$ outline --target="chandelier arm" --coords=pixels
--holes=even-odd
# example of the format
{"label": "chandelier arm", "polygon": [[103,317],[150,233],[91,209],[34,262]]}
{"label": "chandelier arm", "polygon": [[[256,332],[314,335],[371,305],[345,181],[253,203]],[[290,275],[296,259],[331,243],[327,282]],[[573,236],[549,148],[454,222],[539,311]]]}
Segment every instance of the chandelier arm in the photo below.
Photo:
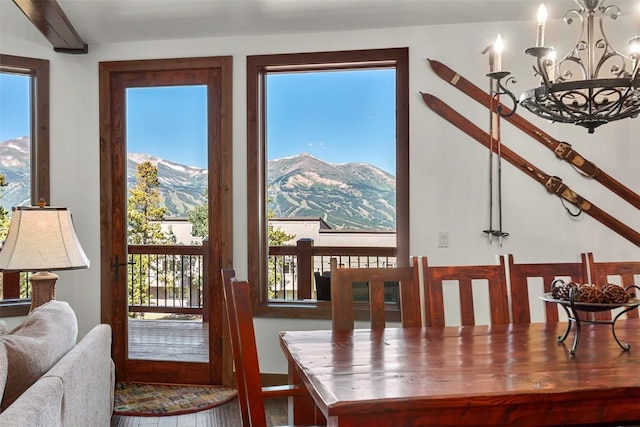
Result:
{"label": "chandelier arm", "polygon": [[[497,84],[498,90],[494,97],[497,101],[496,106],[497,104],[496,110],[499,115],[504,118],[510,117],[517,111],[518,101],[516,97],[506,86],[510,83],[516,83],[516,79],[512,77],[508,77],[503,85],[502,80],[504,79],[497,79]],[[500,101],[500,95],[507,95],[510,99],[514,107],[505,112],[503,106]]]}
{"label": "chandelier arm", "polygon": [[[618,51],[611,44],[605,32],[605,18],[617,19],[621,14],[620,8],[614,5],[603,5],[604,0],[575,0],[578,8],[569,9],[564,16],[564,22],[568,25],[579,25],[579,37],[573,48],[559,61],[555,61],[554,48],[539,45],[526,49],[526,53],[535,57],[534,73],[540,80],[540,86],[525,92],[520,98],[520,103],[539,117],[556,122],[577,124],[588,129],[589,133],[593,133],[595,128],[604,124],[624,118],[633,118],[640,115],[640,52],[634,51],[629,57]],[[640,42],[640,36],[629,39],[632,49],[637,49]]]}

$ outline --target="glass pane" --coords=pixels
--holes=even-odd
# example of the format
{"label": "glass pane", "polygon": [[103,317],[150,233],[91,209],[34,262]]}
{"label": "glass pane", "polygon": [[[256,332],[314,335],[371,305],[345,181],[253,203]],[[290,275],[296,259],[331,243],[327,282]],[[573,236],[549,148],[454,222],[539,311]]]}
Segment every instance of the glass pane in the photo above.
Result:
{"label": "glass pane", "polygon": [[[295,245],[301,239],[313,239],[315,246],[332,247],[347,246],[396,247],[396,184],[395,180],[396,148],[396,73],[394,67],[335,71],[269,73],[266,79],[266,123],[267,189],[270,246]],[[269,298],[274,299],[297,299],[296,255],[294,250],[291,255],[269,256]],[[395,259],[365,256],[347,257],[339,261],[353,267],[394,266]],[[327,272],[330,257],[314,257],[314,272]]]}
{"label": "glass pane", "polygon": [[[13,206],[31,205],[31,77],[28,75],[0,72],[0,248],[7,234]],[[0,274],[0,299],[29,298],[29,283],[25,280],[26,274],[22,278],[17,274]]]}
{"label": "glass pane", "polygon": [[129,265],[128,272],[129,329],[129,358],[134,359],[208,362],[208,324],[203,321],[203,238],[208,234],[207,211],[207,87],[203,85],[129,88],[126,93],[127,124],[126,129],[127,148],[128,222]]}
{"label": "glass pane", "polygon": [[30,76],[0,72],[0,172],[4,177],[7,185],[0,190],[0,205],[10,213],[12,207],[22,205],[30,205],[31,193],[31,111]]}

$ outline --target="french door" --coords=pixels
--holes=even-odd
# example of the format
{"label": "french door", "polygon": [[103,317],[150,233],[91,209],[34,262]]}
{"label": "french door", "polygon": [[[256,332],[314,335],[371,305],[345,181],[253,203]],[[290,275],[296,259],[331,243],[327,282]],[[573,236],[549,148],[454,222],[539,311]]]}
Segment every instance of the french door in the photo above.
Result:
{"label": "french door", "polygon": [[[230,353],[226,345],[220,268],[232,265],[231,182],[231,91],[232,61],[230,57],[210,57],[153,60],[106,62],[100,63],[101,284],[101,321],[110,324],[113,330],[113,353],[118,381],[130,381],[187,384],[224,384],[231,374]],[[173,226],[164,224],[161,234],[167,238],[154,246],[134,243],[130,212],[132,201],[132,171],[137,163],[128,145],[133,144],[135,123],[142,122],[148,133],[135,138],[147,138],[168,120],[148,114],[155,105],[137,106],[134,113],[133,101],[140,93],[151,92],[160,99],[156,103],[180,102],[166,94],[186,91],[200,92],[201,105],[196,107],[204,118],[197,126],[201,128],[204,140],[202,158],[206,160],[200,174],[204,181],[205,231],[201,246],[185,242],[177,245]],[[179,162],[144,153],[143,162],[153,166],[159,178],[159,186],[163,185],[162,168],[167,162],[175,166]],[[187,138],[165,142],[152,141],[156,144],[173,144],[172,151],[188,150]],[[136,176],[139,184],[143,170],[139,167]],[[176,126],[193,127],[179,120]],[[181,216],[188,216],[189,208],[184,208]],[[184,109],[195,108],[190,100]],[[200,265],[194,274],[192,265]],[[181,129],[183,134],[193,129]]]}

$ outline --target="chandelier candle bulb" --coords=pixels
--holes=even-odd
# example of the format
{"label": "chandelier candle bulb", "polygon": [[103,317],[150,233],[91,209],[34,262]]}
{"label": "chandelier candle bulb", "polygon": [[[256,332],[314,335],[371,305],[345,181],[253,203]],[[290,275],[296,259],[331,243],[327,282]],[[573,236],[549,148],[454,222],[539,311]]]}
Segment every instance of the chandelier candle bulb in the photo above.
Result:
{"label": "chandelier candle bulb", "polygon": [[498,34],[494,46],[494,71],[497,72],[502,71],[502,52],[504,48],[504,44],[500,34]]}
{"label": "chandelier candle bulb", "polygon": [[538,9],[537,15],[537,19],[538,25],[537,24],[536,45],[538,48],[544,46],[545,31],[545,27],[547,18],[547,11],[545,5],[541,4]]}

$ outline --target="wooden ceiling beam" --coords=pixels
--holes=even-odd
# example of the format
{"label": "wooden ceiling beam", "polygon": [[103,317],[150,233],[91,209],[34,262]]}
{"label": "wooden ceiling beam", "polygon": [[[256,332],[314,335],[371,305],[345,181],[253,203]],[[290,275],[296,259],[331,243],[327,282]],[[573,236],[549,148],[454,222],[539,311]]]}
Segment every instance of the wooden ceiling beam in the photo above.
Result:
{"label": "wooden ceiling beam", "polygon": [[88,53],[88,46],[78,34],[72,25],[61,7],[56,0],[12,0],[24,14],[47,39],[53,45],[54,51],[63,53],[78,54],[84,54]]}

